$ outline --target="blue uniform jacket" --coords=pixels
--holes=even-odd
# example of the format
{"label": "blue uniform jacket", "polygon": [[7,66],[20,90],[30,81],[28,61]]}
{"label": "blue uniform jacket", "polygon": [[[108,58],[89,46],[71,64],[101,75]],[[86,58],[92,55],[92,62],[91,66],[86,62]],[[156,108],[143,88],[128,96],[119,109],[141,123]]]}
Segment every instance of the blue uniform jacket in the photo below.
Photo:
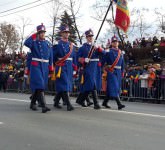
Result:
{"label": "blue uniform jacket", "polygon": [[30,69],[30,87],[32,91],[35,91],[37,89],[43,89],[43,90],[47,88],[48,81],[48,77],[49,71],[50,69],[52,72],[53,66],[53,58],[52,47],[50,43],[46,40],[41,40],[37,39],[36,34],[34,34],[28,38],[25,42],[24,45],[28,47],[31,51],[32,52],[28,54],[27,61],[27,68]]}
{"label": "blue uniform jacket", "polygon": [[[75,46],[73,46],[73,49],[71,54],[69,58],[69,59],[66,60],[61,66],[56,66],[55,73],[57,76],[60,67],[61,67],[61,73],[60,78],[56,78],[56,91],[59,92],[68,92],[72,91],[73,73],[73,64],[77,65],[76,58]],[[65,42],[61,40],[60,40],[57,45],[53,46],[53,54],[54,62],[56,62],[61,58],[62,58],[67,54],[69,53],[70,49],[70,42]]]}
{"label": "blue uniform jacket", "polygon": [[[107,96],[114,97],[118,97],[120,95],[121,85],[122,74],[124,70],[124,59],[122,53],[120,57],[120,58],[116,66],[119,67],[121,67],[121,69],[114,69],[114,71],[112,72],[108,71],[107,78]],[[116,50],[117,49],[111,48],[109,52],[106,53],[106,55],[105,60],[104,60],[107,65],[112,65],[116,59],[118,55],[118,51]]]}
{"label": "blue uniform jacket", "polygon": [[[101,74],[102,76],[101,69],[101,65],[100,56],[104,55],[104,51],[101,53],[100,53],[96,51],[94,51],[94,53],[92,55],[91,60],[80,73],[80,80],[81,78],[82,73],[84,77],[84,83],[82,84],[80,84],[80,92],[84,92],[86,91],[88,92],[96,89],[97,91],[101,90]],[[78,52],[77,59],[82,58],[87,58],[88,56],[88,54],[91,48],[91,45],[87,43],[84,43],[82,47],[79,48]],[[82,64],[79,63],[79,67],[81,67]]]}

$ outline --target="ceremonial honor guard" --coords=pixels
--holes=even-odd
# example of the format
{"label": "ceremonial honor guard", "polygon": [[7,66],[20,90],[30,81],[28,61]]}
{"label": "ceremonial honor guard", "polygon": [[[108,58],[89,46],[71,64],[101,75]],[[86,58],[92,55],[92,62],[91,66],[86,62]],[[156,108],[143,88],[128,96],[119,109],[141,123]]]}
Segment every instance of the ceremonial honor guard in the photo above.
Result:
{"label": "ceremonial honor guard", "polygon": [[66,103],[68,112],[69,111],[71,111],[75,108],[71,105],[69,98],[69,92],[73,91],[72,90],[73,74],[73,70],[77,71],[76,60],[75,47],[71,41],[70,43],[68,39],[70,34],[69,28],[67,25],[63,25],[60,27],[61,39],[58,43],[58,44],[53,47],[53,55],[55,66],[56,84],[56,91],[57,93],[54,100],[54,107],[59,108],[60,110],[61,106],[60,107],[59,103],[61,97],[65,103]]}
{"label": "ceremonial honor guard", "polygon": [[[81,64],[79,64],[78,68],[79,66],[79,90],[80,92],[76,100],[76,103],[80,104],[82,107],[85,107],[93,105],[93,102],[91,102],[89,96],[86,97],[85,101],[83,101],[81,100],[83,96],[84,90],[83,91],[83,86],[82,82],[84,82],[81,80],[85,80],[81,78],[83,78],[83,68]],[[85,103],[86,100],[87,106]]]}
{"label": "ceremonial honor guard", "polygon": [[114,99],[116,100],[118,107],[119,110],[125,107],[125,105],[121,104],[120,100],[121,82],[122,76],[124,72],[124,61],[123,56],[120,49],[118,47],[119,44],[118,39],[115,35],[114,37],[112,37],[111,41],[112,49],[111,47],[108,53],[107,51],[105,58],[104,63],[106,63],[107,79],[107,86],[106,97],[102,105],[107,108],[111,108],[108,104],[109,98]]}
{"label": "ceremonial honor guard", "polygon": [[98,92],[101,88],[101,63],[99,57],[102,53],[103,55],[103,50],[100,48],[95,48],[90,58],[88,57],[92,46],[93,41],[93,37],[94,35],[92,30],[90,28],[89,30],[85,32],[87,42],[83,44],[83,46],[79,48],[78,52],[78,56],[79,67],[80,65],[82,69],[81,69],[80,94],[78,97],[77,102],[78,103],[83,106],[84,106],[84,102],[86,98],[87,99],[90,92],[92,92],[93,99],[94,105],[94,109],[100,109],[100,107],[97,99],[97,90]]}
{"label": "ceremonial honor guard", "polygon": [[36,100],[38,100],[40,102],[42,109],[42,113],[45,113],[50,110],[46,105],[44,91],[47,88],[49,71],[52,72],[53,72],[53,58],[52,47],[50,43],[46,40],[45,39],[45,35],[46,29],[44,25],[42,24],[38,26],[37,27],[37,33],[34,34],[27,39],[24,44],[31,50],[31,52],[28,56],[27,61],[27,66],[25,70],[25,74],[30,74],[30,87],[32,91],[33,95],[31,100],[30,109],[35,110],[33,111],[37,110],[36,104]]}

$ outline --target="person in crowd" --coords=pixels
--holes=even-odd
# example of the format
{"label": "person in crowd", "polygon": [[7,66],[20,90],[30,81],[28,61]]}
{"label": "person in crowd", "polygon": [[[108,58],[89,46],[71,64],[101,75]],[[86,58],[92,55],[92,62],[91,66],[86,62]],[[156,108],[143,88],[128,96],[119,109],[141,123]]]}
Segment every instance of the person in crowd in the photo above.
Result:
{"label": "person in crowd", "polygon": [[155,48],[154,51],[151,51],[152,58],[154,62],[160,62],[161,60],[160,53],[158,48]]}
{"label": "person in crowd", "polygon": [[158,47],[159,45],[159,41],[157,37],[155,36],[154,36],[152,41],[151,46]]}
{"label": "person in crowd", "polygon": [[132,53],[133,52],[129,52],[128,57],[128,64],[131,65],[135,65],[136,63],[135,58]]}
{"label": "person in crowd", "polygon": [[156,78],[155,70],[152,66],[151,68],[148,68],[149,75],[148,78],[148,97],[153,97],[153,84]]}
{"label": "person in crowd", "polygon": [[150,36],[147,41],[147,43],[146,47],[151,47],[152,40]]}
{"label": "person in crowd", "polygon": [[160,43],[160,47],[165,47],[165,38],[163,37],[161,37]]}
{"label": "person in crowd", "polygon": [[20,68],[20,72],[18,74],[18,92],[23,92],[23,88],[24,74],[24,69],[22,68]]}
{"label": "person in crowd", "polygon": [[128,41],[127,42],[125,46],[126,49],[131,49],[132,47],[131,43]]}
{"label": "person in crowd", "polygon": [[143,37],[141,41],[141,45],[140,43],[141,47],[142,48],[146,47],[147,43],[145,39],[145,37]]}
{"label": "person in crowd", "polygon": [[157,99],[156,102],[156,103],[160,103],[161,91],[161,81],[160,77],[162,70],[161,69],[161,65],[159,64],[154,64],[153,67],[155,70],[156,77],[153,84],[154,96],[153,97]]}
{"label": "person in crowd", "polygon": [[3,91],[6,92],[7,87],[8,73],[6,70],[0,70],[0,91],[2,87],[3,89]]}

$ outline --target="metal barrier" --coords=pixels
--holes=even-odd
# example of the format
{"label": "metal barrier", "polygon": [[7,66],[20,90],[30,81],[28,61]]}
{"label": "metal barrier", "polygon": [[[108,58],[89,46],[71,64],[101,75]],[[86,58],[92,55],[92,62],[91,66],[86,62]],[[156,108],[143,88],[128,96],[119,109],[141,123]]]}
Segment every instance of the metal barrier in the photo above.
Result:
{"label": "metal barrier", "polygon": [[121,96],[123,99],[134,100],[139,99],[143,101],[158,102],[161,100],[165,100],[165,79],[157,79],[153,80],[145,79],[140,79],[136,80],[130,79],[123,79],[122,82],[122,89]]}
{"label": "metal barrier", "polygon": [[[158,79],[150,81],[148,79],[144,79],[134,80],[129,78],[125,78],[122,80],[121,95],[121,99],[131,101],[136,100],[149,101],[154,102],[165,101],[165,79]],[[9,80],[7,84],[7,89],[8,91],[25,92],[30,92],[29,85],[27,84],[26,77],[23,82],[21,82],[13,80]],[[53,81],[49,80],[48,87],[46,91],[47,93],[54,94],[55,92],[55,81]],[[74,82],[73,85],[73,91],[71,94],[71,96],[77,96],[79,92],[78,82]],[[104,97],[106,92],[104,91],[100,91],[99,93],[98,91],[98,96],[103,97]]]}

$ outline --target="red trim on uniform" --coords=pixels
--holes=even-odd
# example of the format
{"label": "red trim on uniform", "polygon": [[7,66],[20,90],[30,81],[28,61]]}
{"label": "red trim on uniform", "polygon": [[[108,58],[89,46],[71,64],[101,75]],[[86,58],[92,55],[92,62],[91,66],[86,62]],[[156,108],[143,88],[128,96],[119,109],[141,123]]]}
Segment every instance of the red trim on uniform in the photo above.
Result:
{"label": "red trim on uniform", "polygon": [[98,66],[101,67],[102,65],[102,63],[100,62],[98,62]]}
{"label": "red trim on uniform", "polygon": [[70,43],[70,49],[69,53],[64,56],[64,57],[56,62],[55,65],[59,66],[67,60],[67,58],[69,58],[73,50],[73,43]]}
{"label": "red trim on uniform", "polygon": [[74,70],[74,71],[78,71],[78,67],[74,64],[72,64],[72,66]]}
{"label": "red trim on uniform", "polygon": [[32,61],[31,64],[33,66],[38,66],[38,62],[36,61]]}
{"label": "red trim on uniform", "polygon": [[114,71],[114,69],[118,62],[120,58],[121,54],[121,50],[118,50],[118,55],[115,60],[111,66],[110,68],[109,66],[109,71],[112,72]]}
{"label": "red trim on uniform", "polygon": [[65,66],[65,62],[61,63],[55,66]]}
{"label": "red trim on uniform", "polygon": [[49,71],[54,71],[54,68],[52,64],[50,67],[49,65]]}

